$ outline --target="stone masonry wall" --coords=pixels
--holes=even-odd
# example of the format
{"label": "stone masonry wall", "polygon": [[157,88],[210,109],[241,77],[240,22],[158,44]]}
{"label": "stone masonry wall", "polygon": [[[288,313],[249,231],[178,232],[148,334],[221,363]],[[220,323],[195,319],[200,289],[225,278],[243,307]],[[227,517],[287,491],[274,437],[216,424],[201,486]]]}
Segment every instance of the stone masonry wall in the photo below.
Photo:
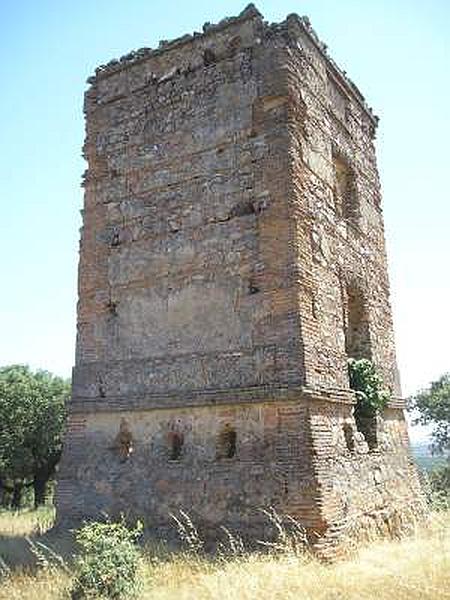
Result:
{"label": "stone masonry wall", "polygon": [[395,535],[423,517],[424,507],[422,494],[415,464],[410,454],[407,430],[402,408],[398,407],[386,409],[378,421],[378,445],[376,449],[370,450],[362,434],[357,431],[351,412],[351,405],[325,403],[318,399],[310,405],[310,419],[313,450],[312,467],[320,498],[318,505],[321,526],[316,528],[321,534],[317,542],[317,550],[324,557],[333,556],[340,545],[352,538],[359,537],[366,539],[374,534]]}
{"label": "stone masonry wall", "polygon": [[[184,508],[203,529],[213,528],[217,536],[221,524],[244,531],[265,519],[258,509],[271,507],[288,508],[312,528],[315,517],[311,508],[315,482],[311,475],[311,460],[307,413],[307,404],[298,402],[278,403],[272,401],[264,404],[214,407],[208,406],[184,409],[92,414],[87,417],[83,425],[83,436],[73,440],[73,455],[65,464],[66,477],[78,482],[71,494],[82,500],[76,507],[80,515],[97,517],[103,512],[116,516],[122,513],[132,516],[145,515],[147,526],[161,529],[169,520],[169,514]],[[235,456],[229,458],[218,454],[218,442],[223,427],[232,427],[237,433]],[[126,460],[121,456],[116,437],[124,420],[132,433],[133,452]],[[171,459],[171,437],[173,433],[181,435],[183,440],[181,454],[176,460]]]}
{"label": "stone masonry wall", "polygon": [[[395,353],[385,250],[380,188],[373,140],[376,121],[353,92],[345,86],[324,58],[322,49],[312,42],[301,20],[292,15],[284,25],[289,42],[286,59],[292,108],[290,117],[292,186],[290,196],[293,215],[299,230],[300,305],[307,383],[312,386],[347,387],[345,333],[348,315],[348,285],[360,291],[367,314],[367,343],[370,347],[369,356],[382,374],[386,386],[396,395],[400,395]],[[351,188],[346,191],[354,205],[352,215],[344,214],[336,199],[336,156],[348,165]]]}
{"label": "stone masonry wall", "polygon": [[288,242],[293,233],[286,206],[287,134],[284,103],[272,93],[286,87],[278,51],[270,44],[254,43],[262,26],[259,19],[246,18],[213,35],[194,39],[190,44],[177,46],[126,70],[99,78],[86,95],[87,132],[85,151],[89,166],[85,182],[86,192],[80,257],[77,362],[74,372],[74,396],[79,399],[111,399],[210,388],[227,388],[302,381],[298,319],[292,273],[296,258]]}

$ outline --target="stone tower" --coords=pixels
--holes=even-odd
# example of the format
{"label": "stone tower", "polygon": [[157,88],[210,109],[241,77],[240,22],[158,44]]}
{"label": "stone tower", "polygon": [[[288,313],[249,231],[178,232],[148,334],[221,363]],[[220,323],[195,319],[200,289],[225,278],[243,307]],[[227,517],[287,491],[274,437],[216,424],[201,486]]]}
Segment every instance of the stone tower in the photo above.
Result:
{"label": "stone tower", "polygon": [[[421,509],[420,489],[410,455],[396,366],[379,184],[373,140],[377,121],[360,92],[330,58],[306,19],[291,14],[283,23],[268,25],[252,4],[239,15],[152,49],[141,49],[97,69],[85,97],[87,169],[80,254],[77,352],[65,447],[59,473],[57,500],[59,519],[124,514],[144,515],[151,526],[165,527],[170,513],[182,508],[209,534],[223,525],[260,536],[265,518],[259,510],[270,506],[299,518],[325,553],[357,527],[389,527]],[[371,358],[394,397],[382,416],[368,426],[354,419],[355,396],[349,388],[347,357]]]}

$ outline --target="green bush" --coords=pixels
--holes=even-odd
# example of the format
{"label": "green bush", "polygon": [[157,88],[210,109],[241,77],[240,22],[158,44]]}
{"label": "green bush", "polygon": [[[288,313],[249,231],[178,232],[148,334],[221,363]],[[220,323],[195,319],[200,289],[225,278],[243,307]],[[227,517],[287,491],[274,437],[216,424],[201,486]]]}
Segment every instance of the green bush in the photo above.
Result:
{"label": "green bush", "polygon": [[139,571],[141,553],[136,541],[142,531],[142,525],[138,522],[134,529],[129,529],[123,521],[116,523],[101,523],[95,522],[85,525],[77,532],[75,537],[81,551],[75,562],[75,579],[71,595],[74,600],[93,598],[122,599],[135,597],[140,588]]}
{"label": "green bush", "polygon": [[433,429],[431,433],[432,447],[433,453],[450,455],[450,373],[444,373],[438,380],[434,381],[426,388],[420,391],[408,400],[408,409],[418,413],[415,423],[419,423],[423,425],[432,425]]}
{"label": "green bush", "polygon": [[383,410],[387,404],[390,398],[390,393],[383,388],[383,383],[381,378],[372,362],[366,359],[349,359],[348,364],[350,387],[356,392],[357,400],[357,410],[362,417],[372,417]]}
{"label": "green bush", "polygon": [[428,481],[428,485],[425,486],[426,495],[429,503],[434,510],[448,510],[450,506],[450,461],[445,465],[436,467],[427,474]]}

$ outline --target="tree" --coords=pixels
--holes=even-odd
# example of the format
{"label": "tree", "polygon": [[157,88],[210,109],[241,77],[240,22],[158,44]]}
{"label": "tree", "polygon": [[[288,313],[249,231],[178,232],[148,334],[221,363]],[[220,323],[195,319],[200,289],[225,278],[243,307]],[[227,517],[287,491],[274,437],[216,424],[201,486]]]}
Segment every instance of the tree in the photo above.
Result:
{"label": "tree", "polygon": [[432,424],[434,428],[431,434],[432,440],[432,450],[437,453],[444,453],[450,451],[450,373],[446,373],[440,377],[437,381],[432,382],[429,387],[419,392],[409,400],[409,408],[417,410],[419,415],[415,422],[425,425]]}
{"label": "tree", "polygon": [[437,380],[431,383],[429,387],[419,392],[409,400],[408,409],[417,411],[419,416],[415,419],[415,423],[426,425],[430,424],[434,427],[431,434],[432,442],[431,448],[433,453],[447,454],[447,460],[446,464],[433,469],[429,475],[430,494],[430,500],[435,508],[448,507],[450,499],[450,373],[446,373]]}
{"label": "tree", "polygon": [[69,382],[46,371],[39,370],[33,373],[28,366],[12,365],[0,368],[0,484],[3,489],[12,492],[12,507],[19,508],[24,485],[32,485],[34,489],[34,499],[36,507],[44,503],[48,481],[54,474],[56,465],[60,457],[62,446],[62,437],[65,419],[65,404],[70,392]]}

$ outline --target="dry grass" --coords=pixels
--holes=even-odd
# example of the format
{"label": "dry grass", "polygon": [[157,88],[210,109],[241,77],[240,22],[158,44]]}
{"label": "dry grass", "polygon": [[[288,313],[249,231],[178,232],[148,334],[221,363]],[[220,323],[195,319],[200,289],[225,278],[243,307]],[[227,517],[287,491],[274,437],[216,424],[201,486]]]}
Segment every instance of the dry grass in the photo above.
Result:
{"label": "dry grass", "polygon": [[54,521],[54,508],[47,507],[36,510],[23,510],[15,512],[0,510],[0,536],[19,537],[29,536],[35,534],[40,535],[47,531],[52,525]]}
{"label": "dry grass", "polygon": [[[147,548],[143,569],[144,589],[141,598],[155,600],[217,600],[225,598],[232,600],[268,599],[291,600],[372,600],[433,600],[450,599],[450,512],[437,514],[413,536],[397,541],[385,541],[375,542],[360,551],[356,558],[328,566],[295,554],[263,555],[251,554],[244,557],[215,560],[183,555],[155,557],[155,551]],[[58,566],[35,571],[15,570],[3,580],[0,590],[0,600],[46,600],[69,597],[70,575]],[[9,523],[7,516],[0,514],[0,532],[6,532],[7,536],[29,533],[26,523],[36,531],[36,520],[32,514],[23,514],[23,522]],[[3,537],[0,543],[0,554],[4,556]]]}

